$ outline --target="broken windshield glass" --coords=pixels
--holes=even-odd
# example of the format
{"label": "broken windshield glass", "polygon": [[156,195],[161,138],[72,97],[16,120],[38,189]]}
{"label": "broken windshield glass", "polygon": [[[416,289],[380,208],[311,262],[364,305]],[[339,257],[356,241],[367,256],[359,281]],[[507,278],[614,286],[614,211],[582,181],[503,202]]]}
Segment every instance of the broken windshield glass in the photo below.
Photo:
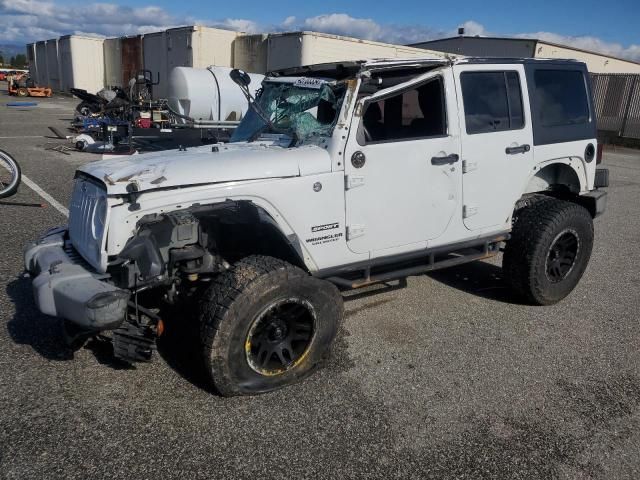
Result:
{"label": "broken windshield glass", "polygon": [[250,109],[232,136],[231,142],[252,141],[258,138],[261,134],[276,133],[288,135],[297,142],[304,142],[314,137],[326,137],[331,135],[337,119],[344,95],[345,89],[344,85],[333,85],[326,82],[314,79],[297,79],[292,82],[264,82],[263,87],[256,98],[257,106],[271,123],[267,123],[254,109]]}

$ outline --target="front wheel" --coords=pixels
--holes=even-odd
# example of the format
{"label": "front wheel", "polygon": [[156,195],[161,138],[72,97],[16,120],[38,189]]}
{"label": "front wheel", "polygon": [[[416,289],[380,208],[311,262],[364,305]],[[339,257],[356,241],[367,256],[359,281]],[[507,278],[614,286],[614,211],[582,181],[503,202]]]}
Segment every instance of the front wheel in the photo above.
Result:
{"label": "front wheel", "polygon": [[542,198],[517,212],[517,218],[513,226],[511,237],[506,246],[503,259],[503,270],[507,279],[516,293],[530,303],[540,305],[548,305],[556,303],[568,295],[575,287],[583,275],[590,258],[594,238],[592,217],[584,207],[573,203],[552,198]]}
{"label": "front wheel", "polygon": [[342,298],[336,287],[329,283],[312,277],[300,269],[279,259],[262,256],[252,256],[239,261],[227,272],[220,275],[204,295],[200,315],[205,367],[211,381],[219,393],[224,396],[247,395],[269,392],[306,378],[326,359],[343,315]]}
{"label": "front wheel", "polygon": [[13,195],[17,192],[21,179],[21,171],[17,162],[6,152],[0,150],[0,198],[4,198]]}

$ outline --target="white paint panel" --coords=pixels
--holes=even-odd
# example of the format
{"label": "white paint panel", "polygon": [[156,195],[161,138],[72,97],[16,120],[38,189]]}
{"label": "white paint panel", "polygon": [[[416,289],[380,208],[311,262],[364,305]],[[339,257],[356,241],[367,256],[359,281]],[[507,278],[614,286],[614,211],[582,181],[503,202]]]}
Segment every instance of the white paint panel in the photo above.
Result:
{"label": "white paint panel", "polygon": [[[533,153],[533,137],[526,79],[523,65],[505,64],[477,65],[467,65],[462,64],[454,66],[456,85],[460,100],[460,112],[462,159],[467,165],[467,172],[463,176],[463,200],[466,213],[464,223],[469,230],[492,228],[509,227],[510,218],[516,201],[520,198],[524,190],[522,183],[529,175],[535,164]],[[524,127],[519,129],[468,134],[465,118],[464,101],[460,78],[461,73],[473,72],[516,71],[519,75],[523,103]],[[506,147],[516,147],[528,144],[529,150],[523,153],[506,154]]]}
{"label": "white paint panel", "polygon": [[233,45],[235,40],[239,34],[233,31],[197,26],[194,30],[192,42],[192,51],[193,67],[198,68],[205,68],[211,65],[223,67],[233,67]]}
{"label": "white paint panel", "polygon": [[[359,185],[346,190],[346,217],[349,228],[364,227],[363,235],[348,240],[350,249],[358,253],[371,252],[372,257],[383,256],[425,248],[428,241],[435,239],[443,234],[453,219],[457,218],[461,199],[460,184],[461,171],[460,162],[442,165],[432,165],[432,158],[460,154],[458,138],[458,128],[455,91],[451,69],[447,68],[437,73],[426,74],[413,84],[422,84],[426,78],[440,77],[444,85],[448,121],[446,136],[431,138],[401,140],[362,145],[355,138],[361,117],[354,117],[345,153],[345,171],[348,185],[350,178],[360,178]],[[351,156],[356,152],[362,152],[366,158],[365,164],[358,169],[351,163]],[[388,90],[405,90],[408,86]]]}

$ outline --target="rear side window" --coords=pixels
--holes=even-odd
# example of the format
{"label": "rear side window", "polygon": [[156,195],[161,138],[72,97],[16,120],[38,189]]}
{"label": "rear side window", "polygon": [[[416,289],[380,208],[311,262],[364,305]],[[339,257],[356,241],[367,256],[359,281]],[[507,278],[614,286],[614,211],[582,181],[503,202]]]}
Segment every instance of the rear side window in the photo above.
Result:
{"label": "rear side window", "polygon": [[518,73],[514,71],[495,71],[491,72],[464,72],[461,76],[461,83],[465,116],[466,130],[468,134],[473,134],[518,129],[524,127],[524,121],[520,81]]}
{"label": "rear side window", "polygon": [[589,106],[585,80],[582,72],[577,70],[548,70],[538,69],[534,73],[537,106],[540,116],[540,122],[543,127],[551,127],[583,124],[589,122]]}

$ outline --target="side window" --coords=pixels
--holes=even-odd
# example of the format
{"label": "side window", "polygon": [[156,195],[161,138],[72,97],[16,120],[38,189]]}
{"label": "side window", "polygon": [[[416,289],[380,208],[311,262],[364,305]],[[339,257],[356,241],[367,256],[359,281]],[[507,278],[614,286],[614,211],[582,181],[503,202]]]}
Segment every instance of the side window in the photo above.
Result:
{"label": "side window", "polygon": [[441,78],[436,78],[414,88],[374,102],[370,102],[366,104],[361,123],[362,135],[365,143],[406,140],[446,135],[446,119],[443,83]]}
{"label": "side window", "polygon": [[461,83],[467,134],[473,134],[518,129],[524,127],[524,119],[521,89],[519,75],[516,71],[496,72],[465,72],[461,74]]}
{"label": "side window", "polygon": [[582,72],[577,70],[549,70],[537,69],[534,75],[535,83],[537,108],[539,112],[541,125],[547,127],[582,124],[589,122],[589,107],[585,80]]}

